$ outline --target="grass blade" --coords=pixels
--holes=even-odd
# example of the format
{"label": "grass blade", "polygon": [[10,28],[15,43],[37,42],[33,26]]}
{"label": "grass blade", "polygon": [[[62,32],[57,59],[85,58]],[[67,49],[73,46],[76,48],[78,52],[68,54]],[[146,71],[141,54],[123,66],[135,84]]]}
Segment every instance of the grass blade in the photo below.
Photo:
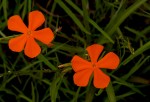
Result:
{"label": "grass blade", "polygon": [[[108,39],[108,41],[112,42],[113,44],[114,42],[110,36],[99,26],[96,22],[88,17],[87,19],[90,24],[99,31],[102,35]],[[84,16],[83,11],[76,5],[70,0],[66,0],[67,3],[77,11],[80,15]],[[100,40],[101,40],[101,39],[100,38]]]}
{"label": "grass blade", "polygon": [[47,58],[45,58],[45,55],[44,57],[41,53],[38,57],[38,59],[44,63],[53,70],[57,70],[57,68],[49,62]]}
{"label": "grass blade", "polygon": [[81,22],[69,8],[60,0],[56,0],[56,1],[59,5],[71,18],[74,22],[75,24],[76,22],[76,26],[77,24],[79,28],[87,34],[90,34],[85,28],[82,24]]}
{"label": "grass blade", "polygon": [[111,81],[106,89],[106,90],[108,96],[109,102],[116,102],[116,98],[113,86],[112,87]]}
{"label": "grass blade", "polygon": [[150,49],[150,41],[148,42],[134,52],[134,54],[132,54],[126,59],[120,64],[123,64],[124,65],[128,63],[137,56],[141,54],[145,51],[149,49]]}

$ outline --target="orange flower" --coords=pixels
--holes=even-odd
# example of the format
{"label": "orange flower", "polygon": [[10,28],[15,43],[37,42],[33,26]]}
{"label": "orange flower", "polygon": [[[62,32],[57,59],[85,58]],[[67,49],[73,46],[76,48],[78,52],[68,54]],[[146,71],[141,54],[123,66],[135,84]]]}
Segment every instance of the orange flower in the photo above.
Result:
{"label": "orange flower", "polygon": [[20,36],[13,38],[9,40],[9,44],[8,44],[10,49],[15,52],[21,52],[24,48],[24,52],[28,57],[33,58],[39,55],[41,51],[41,49],[39,45],[37,44],[35,40],[38,40],[45,44],[50,44],[54,37],[54,35],[50,28],[45,28],[41,30],[37,30],[36,32],[36,29],[44,23],[45,19],[43,14],[39,11],[33,11],[29,13],[28,22],[29,22],[28,27],[24,24],[20,16],[16,15],[13,16],[9,18],[8,23],[8,29],[14,31],[21,32],[22,34]]}
{"label": "orange flower", "polygon": [[108,53],[102,58],[98,61],[97,61],[99,56],[104,48],[102,45],[94,44],[90,46],[86,49],[90,57],[91,61],[91,62],[88,61],[83,59],[80,57],[76,55],[75,55],[71,61],[73,70],[75,71],[75,73],[73,77],[74,83],[78,86],[87,86],[87,85],[92,74],[94,75],[93,83],[96,88],[106,88],[108,85],[110,81],[110,77],[105,74],[100,69],[103,68],[112,69],[116,69],[119,64],[120,60],[118,56],[115,53],[111,52]]}

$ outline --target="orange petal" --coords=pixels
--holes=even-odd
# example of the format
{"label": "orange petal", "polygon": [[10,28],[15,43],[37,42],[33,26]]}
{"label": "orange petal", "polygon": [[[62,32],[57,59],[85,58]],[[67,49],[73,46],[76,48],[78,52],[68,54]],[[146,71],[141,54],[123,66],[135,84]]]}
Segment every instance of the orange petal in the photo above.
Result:
{"label": "orange petal", "polygon": [[102,59],[98,61],[97,66],[100,68],[105,68],[112,69],[116,69],[118,67],[120,60],[118,56],[114,53],[113,52],[109,52],[109,53],[105,55]]}
{"label": "orange petal", "polygon": [[48,44],[54,39],[54,35],[52,31],[50,31],[52,30],[48,28],[44,28],[44,29],[36,31],[33,32],[33,34],[34,38],[44,43],[44,44]]}
{"label": "orange petal", "polygon": [[78,86],[87,86],[91,75],[92,75],[93,70],[89,69],[85,69],[85,70],[80,71],[74,74],[73,79],[74,79],[74,83]]}
{"label": "orange petal", "polygon": [[27,35],[23,34],[19,36],[14,38],[10,39],[8,45],[10,50],[11,49],[13,51],[17,52],[21,52],[23,49],[27,40],[26,37],[26,36]]}
{"label": "orange petal", "polygon": [[92,64],[89,62],[76,55],[75,55],[72,59],[71,61],[73,70],[76,72],[86,69],[92,69]]}
{"label": "orange petal", "polygon": [[28,27],[29,29],[34,31],[35,30],[44,23],[45,19],[43,14],[39,11],[35,10],[37,11],[33,11],[29,13],[29,23]]}
{"label": "orange petal", "polygon": [[31,58],[33,58],[39,55],[41,51],[41,49],[37,43],[35,42],[34,38],[30,37],[29,37],[26,44],[24,51],[25,55]]}
{"label": "orange petal", "polygon": [[109,76],[108,76],[99,69],[97,68],[95,68],[94,73],[94,79],[93,83],[96,88],[106,88],[108,85],[110,81],[110,80]]}
{"label": "orange petal", "polygon": [[94,44],[90,46],[85,49],[87,50],[89,55],[91,59],[92,64],[93,63],[96,63],[98,58],[102,51],[104,47],[102,45],[96,44]]}
{"label": "orange petal", "polygon": [[8,19],[8,29],[13,31],[17,31],[22,33],[26,33],[27,32],[27,28],[25,24],[23,22],[20,16],[16,15],[13,16]]}

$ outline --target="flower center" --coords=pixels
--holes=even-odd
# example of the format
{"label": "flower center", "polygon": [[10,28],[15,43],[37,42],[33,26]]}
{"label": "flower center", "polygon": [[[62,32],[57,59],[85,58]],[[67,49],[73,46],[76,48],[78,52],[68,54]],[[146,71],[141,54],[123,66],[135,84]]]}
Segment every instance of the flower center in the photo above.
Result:
{"label": "flower center", "polygon": [[95,62],[93,65],[92,63],[92,67],[95,68],[96,66]]}
{"label": "flower center", "polygon": [[27,35],[30,35],[31,33],[30,29],[28,32],[27,30]]}

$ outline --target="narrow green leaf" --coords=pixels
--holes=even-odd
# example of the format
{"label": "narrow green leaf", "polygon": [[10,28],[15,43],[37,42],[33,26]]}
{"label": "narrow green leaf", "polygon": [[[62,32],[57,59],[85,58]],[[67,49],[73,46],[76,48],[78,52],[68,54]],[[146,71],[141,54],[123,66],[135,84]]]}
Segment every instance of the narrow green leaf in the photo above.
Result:
{"label": "narrow green leaf", "polygon": [[61,84],[63,76],[63,74],[60,75],[60,73],[56,73],[54,78],[53,79],[52,83],[51,84],[50,90],[51,102],[58,102],[56,101],[58,94],[58,90]]}
{"label": "narrow green leaf", "polygon": [[32,102],[35,102],[35,95],[34,86],[32,82],[31,81],[31,85],[32,95]]}
{"label": "narrow green leaf", "polygon": [[104,90],[103,89],[99,89],[98,93],[94,94],[97,96],[101,95],[101,94]]}
{"label": "narrow green leaf", "polygon": [[22,14],[21,18],[22,16],[22,19],[24,19],[27,13],[27,10],[28,0],[26,0],[22,3],[24,3]]}
{"label": "narrow green leaf", "polygon": [[0,30],[0,35],[4,38],[7,36]]}
{"label": "narrow green leaf", "polygon": [[28,12],[32,11],[31,10],[32,2],[32,0],[26,0],[28,1],[27,6],[28,4]]}
{"label": "narrow green leaf", "polygon": [[126,74],[122,77],[122,78],[126,80],[127,79],[140,68],[141,68],[142,65],[149,59],[150,59],[150,56],[145,57],[147,58],[141,59],[137,62],[133,68],[131,68],[131,70]]}
{"label": "narrow green leaf", "polygon": [[145,51],[149,49],[150,49],[150,41],[148,42],[135,51],[134,54],[132,54],[121,63],[122,64],[124,65],[128,63],[137,56],[141,54]]}
{"label": "narrow green leaf", "polygon": [[80,89],[82,87],[78,87],[78,88],[71,102],[79,102],[76,100],[78,100]]}
{"label": "narrow green leaf", "polygon": [[[90,24],[94,26],[92,27],[95,27],[102,35],[108,39],[108,41],[112,42],[113,44],[114,42],[110,36],[98,25],[97,25],[95,21],[94,21],[88,17],[87,19]],[[72,7],[82,16],[84,16],[83,11],[76,5],[70,0],[66,0],[67,3]],[[100,40],[101,40],[101,39],[100,38]]]}
{"label": "narrow green leaf", "polygon": [[106,90],[108,96],[109,102],[116,102],[116,98],[113,86],[112,87],[111,81],[106,89]]}
{"label": "narrow green leaf", "polygon": [[83,19],[84,17],[83,21],[84,19],[84,24],[86,28],[86,30],[87,28],[89,32],[90,30],[90,28],[88,20],[89,16],[88,11],[89,7],[88,9],[88,1],[86,0],[82,0],[82,4],[83,12]]}
{"label": "narrow green leaf", "polygon": [[[107,38],[110,42],[114,43],[114,42],[110,36],[103,30],[102,29],[102,28],[97,25],[93,20],[89,19],[88,20],[90,23],[91,24],[100,32],[101,32],[101,34]],[[101,40],[100,38],[99,40]]]}
{"label": "narrow green leaf", "polygon": [[50,80],[45,79],[41,80],[46,84],[50,86],[52,84],[48,81]]}
{"label": "narrow green leaf", "polygon": [[[118,9],[121,10],[116,12],[118,14],[116,14],[114,19],[111,19],[115,21],[110,24],[109,25],[111,26],[107,26],[106,30],[107,29],[106,31],[108,31],[108,34],[111,35],[112,35],[124,20],[138,8],[144,3],[148,0],[136,0],[134,4],[132,4],[129,8],[125,9],[121,9],[123,8]],[[120,5],[124,8],[124,4],[122,4]],[[126,4],[125,0],[123,1],[122,2]]]}
{"label": "narrow green leaf", "polygon": [[71,18],[74,22],[75,23],[77,24],[79,28],[87,34],[90,34],[85,28],[82,24],[81,22],[69,8],[60,0],[56,0],[57,4],[59,4],[59,5]]}
{"label": "narrow green leaf", "polygon": [[81,9],[71,0],[65,0],[70,6],[76,10],[79,14],[83,16],[83,13]]}
{"label": "narrow green leaf", "polygon": [[53,70],[57,70],[57,69],[54,65],[49,62],[47,58],[45,58],[45,55],[44,57],[41,53],[38,57],[38,59],[44,63],[50,68]]}
{"label": "narrow green leaf", "polygon": [[130,28],[126,26],[125,25],[125,29],[126,29],[134,34],[139,37],[143,37],[145,40],[145,36],[142,34],[140,34],[142,33],[134,29]]}
{"label": "narrow green leaf", "polygon": [[41,61],[37,60],[39,61],[36,61],[32,63],[27,65],[20,70],[18,71],[22,71],[22,72],[27,70],[34,66],[35,65],[41,63]]}
{"label": "narrow green leaf", "polygon": [[74,38],[82,42],[86,48],[86,43],[85,39],[80,36],[76,34],[72,35]]}
{"label": "narrow green leaf", "polygon": [[[126,0],[122,0],[122,3],[120,3],[120,8],[119,6],[117,13],[116,11],[116,15],[115,13],[113,18],[112,16],[112,18],[106,27],[105,30],[108,34],[110,36],[112,36],[117,29],[123,21],[137,9],[144,3],[148,0],[136,0],[134,4],[133,4],[129,7],[126,9],[125,10]],[[107,42],[109,42],[103,37],[99,38],[99,43],[104,42],[102,43]]]}
{"label": "narrow green leaf", "polygon": [[8,1],[7,0],[3,0],[2,3],[4,15],[5,20],[7,23],[7,18],[8,16],[7,11],[8,13],[7,9],[8,5],[7,7],[8,3],[7,5]]}
{"label": "narrow green leaf", "polygon": [[117,101],[124,98],[132,95],[136,93],[137,92],[130,91],[129,92],[122,94],[118,96],[116,96],[117,100]]}
{"label": "narrow green leaf", "polygon": [[[56,3],[55,0],[52,6],[52,8],[50,12],[53,13],[56,7]],[[49,19],[49,24],[51,24],[53,17],[54,16],[50,16]]]}
{"label": "narrow green leaf", "polygon": [[136,86],[132,84],[127,82],[124,80],[115,76],[111,74],[109,75],[112,77],[116,80],[114,83],[118,83],[119,85],[123,85],[130,88],[131,89],[136,92],[144,96],[144,95],[139,89],[135,87]]}
{"label": "narrow green leaf", "polygon": [[27,101],[28,102],[33,102],[31,99],[26,96],[22,94],[21,94],[17,96]]}

